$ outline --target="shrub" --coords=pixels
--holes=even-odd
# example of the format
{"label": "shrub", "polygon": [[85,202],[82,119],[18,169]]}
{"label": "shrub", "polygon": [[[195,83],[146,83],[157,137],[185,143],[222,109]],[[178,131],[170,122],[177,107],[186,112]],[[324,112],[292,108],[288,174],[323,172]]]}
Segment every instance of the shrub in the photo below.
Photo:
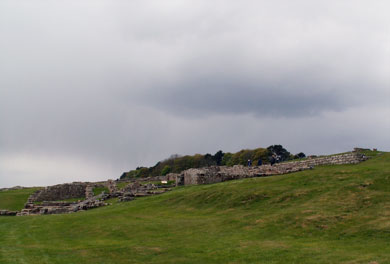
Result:
{"label": "shrub", "polygon": [[161,174],[164,176],[171,172],[171,167],[168,165],[167,165],[162,169]]}

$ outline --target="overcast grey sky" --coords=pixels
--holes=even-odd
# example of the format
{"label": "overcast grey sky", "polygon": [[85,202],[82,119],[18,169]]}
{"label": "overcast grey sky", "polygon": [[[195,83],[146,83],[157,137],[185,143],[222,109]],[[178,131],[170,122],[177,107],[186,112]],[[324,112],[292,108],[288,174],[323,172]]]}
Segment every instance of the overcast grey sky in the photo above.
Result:
{"label": "overcast grey sky", "polygon": [[119,177],[121,173],[141,165],[150,166],[172,154],[214,153],[219,150],[234,152],[244,148],[266,147],[273,144],[281,144],[293,153],[324,154],[348,151],[357,146],[390,150],[390,28],[390,1],[336,0],[213,1],[199,0],[132,1],[108,0],[0,0],[0,187],[44,185],[75,181],[93,181]]}

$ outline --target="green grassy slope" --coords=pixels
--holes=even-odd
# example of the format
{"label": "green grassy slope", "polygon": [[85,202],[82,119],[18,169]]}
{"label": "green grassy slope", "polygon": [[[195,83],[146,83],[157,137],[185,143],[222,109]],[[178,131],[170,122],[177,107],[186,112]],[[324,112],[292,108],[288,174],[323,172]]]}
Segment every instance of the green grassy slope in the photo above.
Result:
{"label": "green grassy slope", "polygon": [[390,152],[357,165],[324,166],[308,171],[286,175],[226,182],[219,184],[183,187],[159,196],[147,197],[130,202],[73,214],[24,217],[0,217],[0,263],[153,263],[390,263]]}
{"label": "green grassy slope", "polygon": [[22,209],[27,200],[29,196],[39,189],[40,188],[27,188],[18,190],[1,191],[0,194],[0,210],[13,210],[18,211]]}

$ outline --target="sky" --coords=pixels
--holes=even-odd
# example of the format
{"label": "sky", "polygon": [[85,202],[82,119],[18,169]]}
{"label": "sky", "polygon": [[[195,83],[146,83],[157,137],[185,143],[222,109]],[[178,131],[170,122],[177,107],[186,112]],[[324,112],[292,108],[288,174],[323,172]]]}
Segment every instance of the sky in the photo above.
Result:
{"label": "sky", "polygon": [[23,186],[41,186],[76,181],[94,181],[117,178],[124,172],[140,166],[151,166],[173,154],[216,153],[219,149],[228,152],[280,144],[292,153],[327,154],[349,151],[357,146],[390,151],[390,15],[390,2],[386,0],[295,0],[241,0],[164,0],[67,0],[0,0],[0,187]]}

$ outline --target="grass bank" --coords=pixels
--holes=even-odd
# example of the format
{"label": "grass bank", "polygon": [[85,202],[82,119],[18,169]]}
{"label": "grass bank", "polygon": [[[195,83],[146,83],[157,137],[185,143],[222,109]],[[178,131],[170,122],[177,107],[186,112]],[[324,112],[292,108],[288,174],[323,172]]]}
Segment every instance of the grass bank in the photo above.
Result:
{"label": "grass bank", "polygon": [[0,210],[20,211],[24,206],[29,196],[39,189],[40,188],[26,188],[22,189],[16,190],[1,191],[0,194]]}
{"label": "grass bank", "polygon": [[74,214],[25,217],[0,217],[0,263],[150,263],[390,263],[390,153],[384,153],[358,165],[321,166],[309,171],[285,175],[241,180],[209,185],[182,187],[158,196],[147,197],[126,203],[116,203],[111,206]]}

